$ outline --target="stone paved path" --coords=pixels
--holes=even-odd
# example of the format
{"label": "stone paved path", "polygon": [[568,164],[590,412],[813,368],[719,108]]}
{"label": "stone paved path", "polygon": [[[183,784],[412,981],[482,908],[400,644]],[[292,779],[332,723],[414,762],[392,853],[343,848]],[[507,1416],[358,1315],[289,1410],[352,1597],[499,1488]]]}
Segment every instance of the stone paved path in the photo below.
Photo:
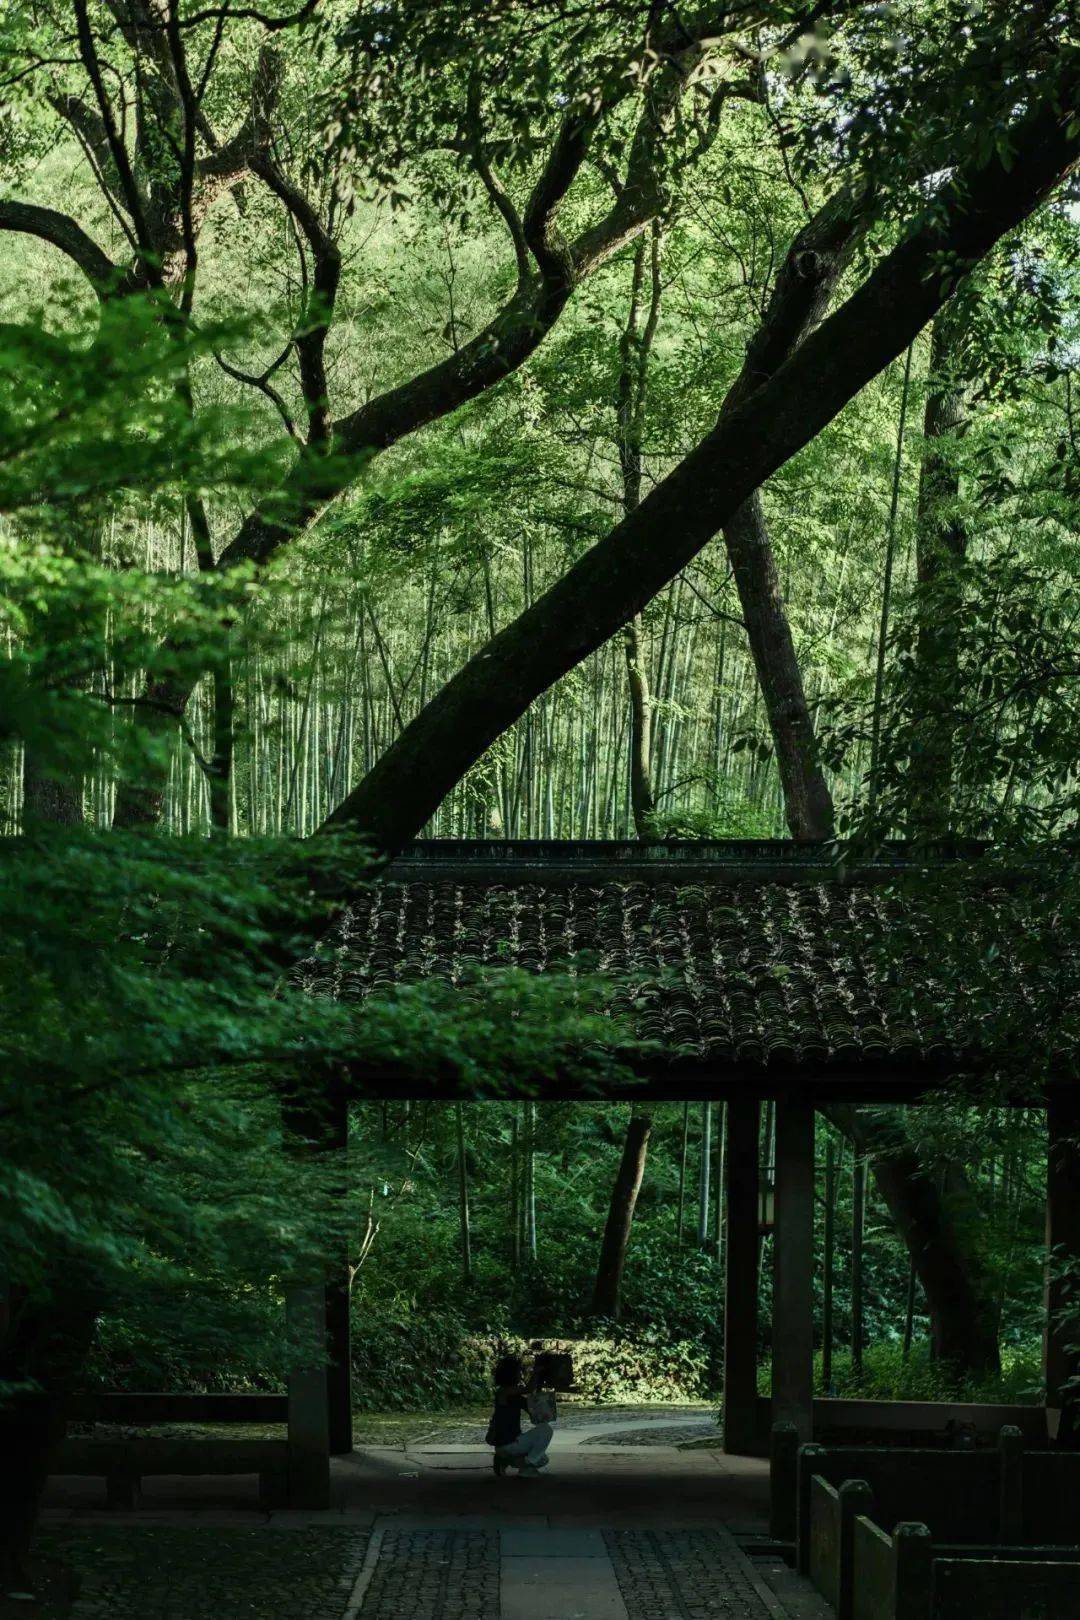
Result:
{"label": "stone paved path", "polygon": [[498,1532],[466,1530],[388,1528],[375,1533],[372,1558],[346,1608],[350,1620],[354,1614],[366,1617],[408,1617],[412,1620],[483,1620],[499,1616],[500,1556]]}
{"label": "stone paved path", "polygon": [[341,1620],[363,1566],[369,1538],[367,1531],[339,1527],[287,1530],[127,1524],[55,1529],[42,1539],[76,1567],[81,1587],[72,1620]]}
{"label": "stone paved path", "polygon": [[383,1519],[370,1532],[349,1526],[231,1528],[211,1525],[64,1525],[49,1532],[52,1548],[76,1564],[83,1586],[71,1620],[382,1620],[805,1620],[815,1620],[820,1611],[795,1576],[780,1597],[725,1529],[557,1528],[541,1523],[487,1528]]}
{"label": "stone paved path", "polygon": [[636,1530],[610,1530],[605,1537],[629,1620],[704,1620],[760,1620],[784,1614],[779,1603],[754,1571],[729,1534],[721,1530]]}

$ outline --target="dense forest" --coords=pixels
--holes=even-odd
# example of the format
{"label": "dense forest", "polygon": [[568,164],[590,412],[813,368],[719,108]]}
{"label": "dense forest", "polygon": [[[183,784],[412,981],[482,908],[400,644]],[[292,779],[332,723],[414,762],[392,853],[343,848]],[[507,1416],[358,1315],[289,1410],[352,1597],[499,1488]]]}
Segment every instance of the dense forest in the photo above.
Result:
{"label": "dense forest", "polygon": [[[2,1074],[0,1078],[0,1394],[11,1444],[5,1522],[26,1541],[69,1387],[87,1383],[276,1387],[288,1363],[281,1295],[344,1246],[351,1253],[357,1396],[367,1406],[471,1401],[494,1342],[539,1333],[589,1339],[594,1395],[714,1398],[721,1336],[723,1110],[545,1102],[544,1075],[600,1080],[629,1061],[624,1034],[581,987],[495,970],[473,995],[428,982],[351,1003],[313,992],[308,965],[380,858],[416,838],[758,839],[989,848],[1035,896],[1026,925],[988,946],[961,890],[940,882],[941,992],[998,1033],[999,1071],[905,1122],[889,1109],[832,1109],[819,1134],[818,1346],[823,1390],[1038,1392],[1046,1138],[1036,1096],[1048,1069],[1076,1071],[1075,839],[1080,725],[1078,318],[1080,43],[1070,5],[989,0],[378,0],[12,0],[0,44],[0,423]],[[538,1102],[355,1103],[350,1166],[306,1151],[296,1109],[356,1058],[460,1075],[465,1100],[527,1082]],[[1019,1010],[1001,990],[1006,957],[1033,987]],[[604,1243],[622,1187],[622,1238]]]}
{"label": "dense forest", "polygon": [[[589,1401],[715,1401],[722,1385],[725,1125],[720,1105],[462,1104],[363,1104],[353,1122],[351,1272],[354,1324],[354,1389],[360,1411],[421,1411],[484,1401],[497,1348],[541,1338],[573,1341],[580,1396]],[[930,1307],[881,1185],[841,1130],[823,1128],[818,1146],[820,1240],[815,1288],[819,1392],[920,1399],[958,1395],[1034,1402],[1040,1395],[1045,1138],[1039,1113],[951,1110],[919,1111],[919,1161],[950,1193],[949,1206],[993,1325],[997,1356],[962,1371],[940,1354],[941,1324]],[[108,1387],[272,1387],[278,1306],[268,1294],[255,1336],[214,1335],[208,1343],[153,1332],[154,1312],[104,1314],[92,1374]],[[615,1276],[603,1238],[628,1140],[641,1173],[625,1267]],[[768,1323],[771,1237],[767,1225],[761,1231],[761,1318]],[[772,1185],[770,1118],[763,1119],[762,1181]],[[759,1352],[767,1389],[767,1330]],[[957,1143],[967,1143],[968,1162],[956,1162]]]}

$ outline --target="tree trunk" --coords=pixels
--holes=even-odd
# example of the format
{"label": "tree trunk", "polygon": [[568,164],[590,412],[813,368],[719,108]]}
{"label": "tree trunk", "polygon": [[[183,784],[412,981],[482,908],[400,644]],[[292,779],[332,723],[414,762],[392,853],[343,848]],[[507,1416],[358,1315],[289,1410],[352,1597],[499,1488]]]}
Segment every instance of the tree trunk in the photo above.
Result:
{"label": "tree trunk", "polygon": [[23,763],[23,796],[22,819],[23,829],[28,830],[35,826],[81,826],[83,822],[83,779],[81,773],[63,771],[47,767],[38,758],[32,746],[25,744]]}
{"label": "tree trunk", "polygon": [[757,491],[726,522],[723,533],[771,733],[791,837],[803,842],[828,839],[833,829],[832,796],[817,759],[814,729],[783,598],[760,495]]}
{"label": "tree trunk", "polygon": [[712,1116],[712,1101],[706,1100],[701,1104],[702,1116],[702,1124],[699,1166],[699,1201],[697,1235],[698,1247],[703,1249],[707,1246],[709,1233]]}
{"label": "tree trunk", "polygon": [[[648,364],[659,315],[662,288],[659,261],[660,229],[654,224],[650,245],[642,237],[635,253],[629,311],[621,340],[616,414],[624,515],[634,512],[641,502],[642,456]],[[652,700],[642,641],[642,619],[639,612],[631,618],[624,629],[624,647],[631,707],[629,762],[631,807],[637,836],[647,840],[654,837],[655,802],[651,774],[652,734]],[[647,246],[652,245],[649,304],[643,327],[639,325]]]}
{"label": "tree trunk", "polygon": [[462,1269],[466,1281],[472,1278],[471,1222],[463,1108],[462,1103],[456,1103],[455,1110],[460,1233],[462,1255]]}
{"label": "tree trunk", "polygon": [[690,1105],[688,1101],[683,1103],[683,1117],[682,1126],[676,1237],[677,1246],[681,1246],[683,1241],[686,1187],[689,1143],[689,1115]]}
{"label": "tree trunk", "polygon": [[641,840],[655,839],[655,802],[652,785],[650,759],[652,742],[652,705],[647,673],[644,665],[641,632],[642,626],[641,614],[635,614],[624,631],[624,643],[631,709],[630,744],[630,792],[635,831]]}
{"label": "tree trunk", "polygon": [[826,1109],[829,1118],[850,1138],[857,1152],[867,1156],[879,1192],[910,1252],[930,1313],[932,1348],[936,1359],[951,1367],[956,1375],[983,1376],[1000,1372],[996,1309],[981,1268],[949,1203],[916,1154],[897,1112],[836,1106]]}
{"label": "tree trunk", "polygon": [[960,480],[951,449],[966,428],[964,391],[955,378],[964,329],[955,310],[947,306],[937,316],[932,327],[929,383],[924,416],[924,449],[919,481],[916,565],[918,588],[915,682],[920,712],[911,753],[909,778],[911,831],[917,836],[940,838],[950,831],[954,749],[959,698],[959,630],[962,601],[960,570],[966,556],[967,532],[956,511]]}
{"label": "tree trunk", "polygon": [[537,1235],[535,1175],[536,1149],[536,1113],[537,1105],[533,1100],[525,1103],[525,1171],[524,1178],[525,1206],[524,1210],[526,1251],[530,1261],[535,1262],[538,1254]]}
{"label": "tree trunk", "polygon": [[208,773],[211,819],[212,826],[216,832],[228,834],[231,830],[230,797],[234,741],[234,690],[231,663],[215,666],[213,674],[213,727],[214,747]]}
{"label": "tree trunk", "polygon": [[515,1274],[520,1271],[522,1250],[521,1187],[522,1180],[520,1162],[519,1104],[514,1102],[511,1106],[511,1142],[510,1147],[511,1161],[510,1210],[511,1267]]}
{"label": "tree trunk", "polygon": [[853,1160],[852,1191],[851,1287],[851,1365],[853,1374],[857,1379],[862,1373],[865,1342],[864,1298],[863,1286],[864,1274],[864,1251],[866,1196],[866,1162],[857,1151]]}
{"label": "tree trunk", "polygon": [[832,1366],[834,1299],[835,1225],[837,1199],[837,1170],[835,1140],[830,1133],[826,1143],[824,1210],[822,1312],[822,1393],[827,1396],[832,1395]]}
{"label": "tree trunk", "polygon": [[636,1204],[644,1173],[652,1121],[651,1114],[635,1111],[631,1114],[620,1162],[612,1192],[598,1263],[590,1315],[615,1320],[620,1312],[622,1281]]}

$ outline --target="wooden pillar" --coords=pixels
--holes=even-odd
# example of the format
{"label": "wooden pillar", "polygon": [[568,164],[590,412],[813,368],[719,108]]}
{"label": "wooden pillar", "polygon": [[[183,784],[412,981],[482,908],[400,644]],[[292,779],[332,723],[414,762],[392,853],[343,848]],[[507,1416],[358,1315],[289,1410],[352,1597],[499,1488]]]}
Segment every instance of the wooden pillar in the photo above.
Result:
{"label": "wooden pillar", "polygon": [[351,1354],[350,1292],[348,1278],[348,1260],[346,1255],[342,1263],[343,1276],[325,1286],[325,1297],[328,1361],[326,1370],[329,1448],[331,1455],[348,1455],[353,1448]]}
{"label": "wooden pillar", "polygon": [[1048,1139],[1046,1233],[1048,1259],[1046,1294],[1047,1321],[1044,1342],[1044,1365],[1048,1407],[1062,1408],[1062,1390],[1068,1379],[1080,1370],[1066,1348],[1070,1339],[1076,1337],[1076,1325],[1062,1331],[1056,1320],[1063,1306],[1075,1311],[1077,1300],[1060,1274],[1064,1265],[1080,1270],[1080,1096],[1072,1089],[1049,1094],[1047,1110]]}
{"label": "wooden pillar", "polygon": [[732,1454],[754,1454],[760,1447],[756,1430],[756,1395],[759,1191],[758,1146],[760,1104],[757,1098],[736,1098],[727,1103],[727,1123],[725,1293],[723,1390],[723,1449]]}
{"label": "wooden pillar", "polygon": [[[322,1350],[326,1360],[323,1378],[328,1443],[331,1454],[348,1454],[352,1449],[351,1336],[350,1313],[349,1257],[343,1221],[338,1235],[332,1240],[337,1250],[330,1255],[326,1284],[321,1290],[320,1320],[323,1324]],[[283,1101],[283,1122],[294,1151],[305,1155],[336,1154],[341,1175],[335,1175],[335,1195],[347,1197],[348,1095],[344,1075],[336,1070],[301,1074],[296,1087]]]}
{"label": "wooden pillar", "polygon": [[[353,1449],[351,1341],[351,1293],[349,1281],[349,1258],[347,1242],[343,1241],[340,1253],[336,1257],[334,1272],[326,1286],[325,1304],[328,1362],[326,1372],[328,1408],[329,1448],[331,1455],[348,1455]],[[348,1146],[348,1100],[342,1077],[336,1074],[328,1090],[329,1120],[327,1147],[341,1154],[343,1163],[341,1197],[347,1197],[347,1171],[345,1165]]]}
{"label": "wooden pillar", "polygon": [[772,1340],[772,1421],[794,1423],[802,1443],[813,1439],[813,1340],[814,1186],[814,1106],[802,1096],[791,1094],[778,1098],[776,1112],[776,1166]]}
{"label": "wooden pillar", "polygon": [[322,1354],[326,1336],[325,1286],[321,1284],[289,1289],[286,1298],[287,1325],[291,1350],[296,1362],[288,1381],[289,1506],[323,1510],[329,1506],[329,1450],[328,1383]]}

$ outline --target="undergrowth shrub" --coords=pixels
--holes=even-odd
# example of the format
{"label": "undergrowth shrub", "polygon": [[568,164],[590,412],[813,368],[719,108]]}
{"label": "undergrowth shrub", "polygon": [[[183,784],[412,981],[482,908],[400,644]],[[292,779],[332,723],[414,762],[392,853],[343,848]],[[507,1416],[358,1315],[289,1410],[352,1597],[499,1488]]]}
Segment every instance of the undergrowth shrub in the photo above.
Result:
{"label": "undergrowth shrub", "polygon": [[[956,1378],[946,1364],[931,1359],[929,1343],[925,1340],[914,1343],[906,1362],[899,1342],[884,1342],[865,1348],[861,1373],[853,1372],[850,1350],[834,1351],[831,1391],[823,1385],[821,1351],[815,1354],[815,1392],[820,1395],[877,1400],[960,1401],[1012,1404],[1037,1403],[1042,1399],[1041,1349],[1033,1342],[1002,1346],[1002,1374],[983,1378]],[[769,1392],[770,1371],[767,1361],[758,1368],[758,1390],[762,1395]]]}

